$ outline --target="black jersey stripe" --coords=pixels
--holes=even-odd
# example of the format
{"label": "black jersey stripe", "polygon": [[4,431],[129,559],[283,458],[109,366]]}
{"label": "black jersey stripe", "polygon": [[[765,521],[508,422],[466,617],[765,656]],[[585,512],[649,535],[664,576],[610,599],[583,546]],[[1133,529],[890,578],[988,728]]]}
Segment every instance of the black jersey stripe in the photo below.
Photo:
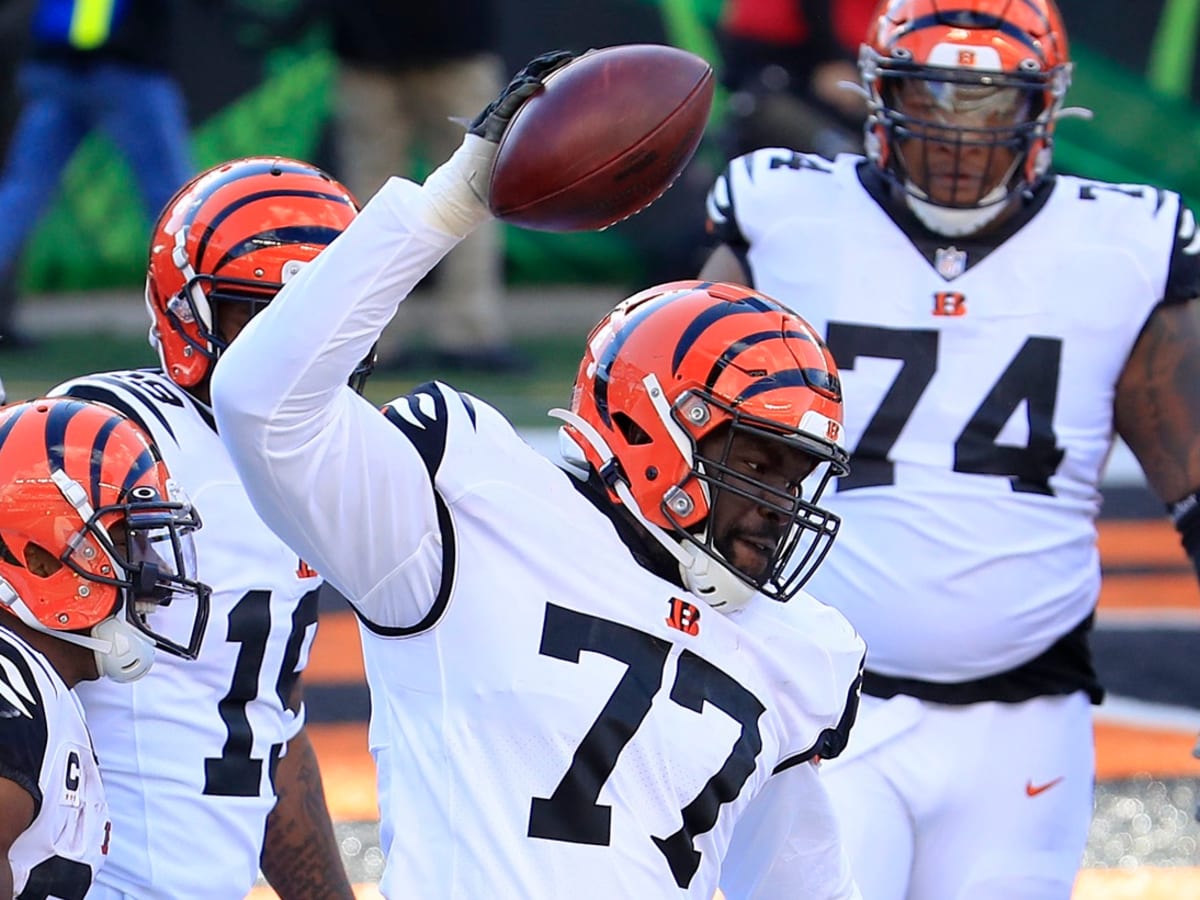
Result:
{"label": "black jersey stripe", "polygon": [[431,608],[421,620],[410,626],[385,626],[371,620],[350,601],[356,615],[368,630],[382,637],[395,638],[409,637],[431,629],[439,622],[448,607],[455,580],[458,554],[457,541],[449,508],[440,494],[435,489],[434,498],[439,528],[442,538],[442,557],[441,578],[437,595]]}
{"label": "black jersey stripe", "polygon": [[[121,395],[112,390],[93,383],[85,382],[70,385],[65,393],[68,396],[94,402],[102,403],[116,409],[136,424],[149,435],[154,433],[148,425],[141,412]],[[139,401],[150,412],[174,440],[175,434],[167,419],[154,402],[127,383],[111,376],[98,376],[97,380],[106,382],[116,385]]]}
{"label": "black jersey stripe", "polygon": [[10,666],[34,698],[31,702],[24,702],[19,709],[0,697],[0,776],[9,779],[23,788],[34,799],[35,819],[40,811],[43,798],[38,782],[45,755],[48,751],[49,733],[45,709],[36,680],[24,654],[15,645],[17,638],[0,625],[0,655],[6,663],[0,667],[0,679],[5,681],[9,690],[20,696],[24,693],[12,682],[7,670]]}
{"label": "black jersey stripe", "polygon": [[[448,417],[446,400],[441,388],[435,382],[427,382],[415,388],[407,395],[384,407],[383,412],[387,419],[404,434],[417,450],[423,461],[432,483],[435,478],[445,453],[448,430]],[[422,410],[420,402],[420,397],[429,397],[433,404],[433,414],[429,415]],[[405,411],[401,412],[399,404],[404,404]]]}

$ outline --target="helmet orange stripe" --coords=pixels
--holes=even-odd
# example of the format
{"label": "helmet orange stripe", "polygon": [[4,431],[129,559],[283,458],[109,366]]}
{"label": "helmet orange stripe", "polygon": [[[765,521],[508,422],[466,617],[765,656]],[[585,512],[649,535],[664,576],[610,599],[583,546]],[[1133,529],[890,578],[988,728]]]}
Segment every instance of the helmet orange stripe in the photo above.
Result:
{"label": "helmet orange stripe", "polygon": [[611,367],[618,355],[620,350],[640,325],[658,309],[671,301],[673,294],[666,294],[638,305],[627,319],[620,331],[609,341],[600,358],[595,361],[597,365],[593,395],[597,410],[605,424],[611,426],[612,422],[609,410],[608,395]]}
{"label": "helmet orange stripe", "polygon": [[[811,335],[791,330],[759,332],[740,338],[729,346],[723,354],[715,360],[705,381],[705,388],[712,389],[721,373],[740,355],[767,341],[795,339],[812,343],[816,346]],[[822,385],[822,389],[829,390],[828,385]]]}
{"label": "helmet orange stripe", "polygon": [[359,206],[351,193],[326,173],[304,162],[277,157],[252,157],[225,162],[196,176],[176,194],[157,220],[150,245],[146,287],[147,302],[154,320],[157,347],[168,377],[187,390],[203,387],[226,343],[217,326],[216,301],[247,301],[252,315],[265,306],[298,268],[309,262],[355,219]]}
{"label": "helmet orange stripe", "polygon": [[982,29],[997,30],[1019,41],[1044,61],[1045,57],[1043,50],[1029,35],[1025,30],[1010,22],[994,15],[972,10],[952,10],[927,14],[897,30],[893,41],[889,42],[888,47],[898,39],[931,27],[956,27],[970,29]]}
{"label": "helmet orange stripe", "polygon": [[[683,331],[673,353],[672,371],[677,373],[683,360],[697,339],[713,324],[729,316],[752,313],[785,312],[783,308],[760,297],[747,293],[745,297],[733,298],[720,298],[727,302],[703,312]],[[779,333],[774,331],[773,336],[778,337]]]}
{"label": "helmet orange stripe", "polygon": [[303,244],[326,246],[341,233],[341,229],[328,226],[301,225],[287,228],[278,228],[252,234],[242,239],[228,250],[212,267],[214,272],[218,272],[231,261],[262,248],[266,244],[281,246]]}
{"label": "helmet orange stripe", "polygon": [[[738,405],[752,398],[777,389],[799,387],[816,390],[825,395],[833,394],[833,399],[840,399],[840,388],[832,378],[826,373],[814,368],[798,368],[787,370],[781,370],[753,382],[746,386],[735,399],[734,406]],[[818,387],[823,381],[827,386],[832,381],[832,387],[824,386]]]}

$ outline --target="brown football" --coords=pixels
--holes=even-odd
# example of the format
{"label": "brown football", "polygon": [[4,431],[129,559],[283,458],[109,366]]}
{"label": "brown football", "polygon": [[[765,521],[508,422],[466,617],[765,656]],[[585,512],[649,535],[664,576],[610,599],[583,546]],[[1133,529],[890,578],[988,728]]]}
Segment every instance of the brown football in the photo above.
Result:
{"label": "brown football", "polygon": [[684,50],[664,45],[639,44],[610,47],[586,53],[548,76],[542,89],[521,106],[501,138],[490,183],[490,204],[493,214],[503,221],[529,229],[560,232],[603,229],[643,209],[668,189],[694,154],[706,127],[714,91],[713,70],[704,59]]}

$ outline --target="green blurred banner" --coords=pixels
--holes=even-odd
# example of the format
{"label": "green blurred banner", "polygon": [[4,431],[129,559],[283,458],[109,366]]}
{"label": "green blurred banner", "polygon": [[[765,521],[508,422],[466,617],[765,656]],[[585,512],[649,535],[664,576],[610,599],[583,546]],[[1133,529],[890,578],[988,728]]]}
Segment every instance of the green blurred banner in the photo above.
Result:
{"label": "green blurred banner", "polygon": [[[1105,180],[1152,183],[1181,191],[1193,205],[1200,205],[1200,71],[1197,54],[1200,0],[1138,0],[1135,16],[1128,0],[1059,0],[1073,38],[1076,77],[1068,102],[1096,110],[1095,121],[1064,121],[1056,158],[1059,168]],[[311,160],[337,174],[329,117],[335,65],[319,22],[281,46],[273,45],[269,14],[283,18],[303,0],[242,0],[222,5],[220,14],[188,5],[177,57],[193,121],[192,144],[198,167],[241,155],[278,154]],[[60,199],[44,220],[24,257],[23,286],[32,292],[135,286],[142,281],[147,228],[135,199],[135,185],[123,160],[102,139],[91,139],[82,146],[65,175]],[[703,195],[723,161],[707,143],[674,189],[647,211],[600,234],[551,235],[507,229],[508,276],[512,282],[639,282],[691,276],[696,271],[703,234]],[[713,35],[722,0],[502,0],[501,52],[512,69],[542,50],[559,46],[577,50],[628,42],[662,42],[684,47],[721,66]],[[713,122],[722,112],[719,96]],[[239,7],[255,14],[240,17]]]}

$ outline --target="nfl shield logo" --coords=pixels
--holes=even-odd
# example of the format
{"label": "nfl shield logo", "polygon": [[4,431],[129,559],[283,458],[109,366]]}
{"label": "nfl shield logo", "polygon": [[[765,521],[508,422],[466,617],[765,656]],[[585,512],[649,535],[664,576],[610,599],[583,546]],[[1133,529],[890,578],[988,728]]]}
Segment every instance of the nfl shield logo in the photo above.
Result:
{"label": "nfl shield logo", "polygon": [[935,259],[935,269],[944,279],[949,280],[956,278],[965,271],[967,259],[967,253],[952,246],[948,248],[940,248],[936,250]]}

